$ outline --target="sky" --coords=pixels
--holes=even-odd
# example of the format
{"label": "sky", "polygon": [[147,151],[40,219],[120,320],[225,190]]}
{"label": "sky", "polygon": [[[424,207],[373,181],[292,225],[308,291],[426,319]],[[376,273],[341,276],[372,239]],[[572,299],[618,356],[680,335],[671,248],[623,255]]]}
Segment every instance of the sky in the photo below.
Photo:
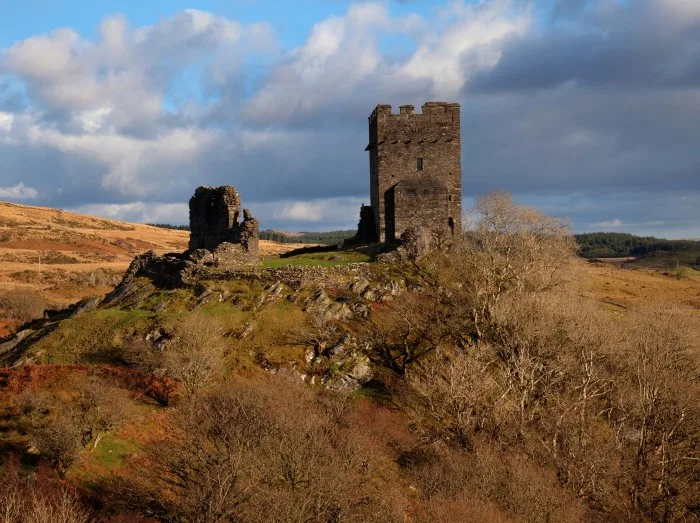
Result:
{"label": "sky", "polygon": [[462,107],[462,157],[464,208],[472,206],[475,197],[496,190],[508,191],[520,202],[569,219],[575,232],[611,231],[679,238],[700,238],[700,0],[387,0],[360,2],[337,0],[192,0],[188,1],[0,0],[0,200],[59,208],[130,221],[187,223],[187,201],[198,185],[234,185],[263,228],[309,231],[355,228],[361,203],[369,203],[368,116],[377,104],[420,106],[427,101],[459,102]]}

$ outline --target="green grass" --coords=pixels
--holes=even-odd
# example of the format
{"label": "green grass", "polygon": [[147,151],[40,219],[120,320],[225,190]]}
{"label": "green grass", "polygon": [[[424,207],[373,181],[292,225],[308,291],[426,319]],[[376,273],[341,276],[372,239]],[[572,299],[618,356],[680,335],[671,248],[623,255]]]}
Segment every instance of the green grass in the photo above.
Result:
{"label": "green grass", "polygon": [[678,266],[684,266],[697,269],[700,269],[700,250],[690,250],[679,252],[659,251],[647,254],[637,259],[634,263],[634,265],[653,268],[674,268]]}
{"label": "green grass", "polygon": [[155,316],[155,313],[147,310],[137,309],[126,311],[114,308],[107,309],[99,309],[95,311],[95,315],[99,319],[103,320],[108,319],[117,319],[114,329],[120,329],[129,325],[132,321],[143,318],[149,318]]}
{"label": "green grass", "polygon": [[266,268],[277,268],[285,266],[334,266],[362,262],[369,262],[373,261],[369,256],[363,253],[352,251],[334,251],[332,252],[303,254],[287,258],[282,258],[278,257],[266,259],[261,262],[261,267]]}
{"label": "green grass", "polygon": [[107,433],[92,452],[94,460],[111,468],[122,464],[126,455],[132,453],[136,447],[135,444],[117,438]]}

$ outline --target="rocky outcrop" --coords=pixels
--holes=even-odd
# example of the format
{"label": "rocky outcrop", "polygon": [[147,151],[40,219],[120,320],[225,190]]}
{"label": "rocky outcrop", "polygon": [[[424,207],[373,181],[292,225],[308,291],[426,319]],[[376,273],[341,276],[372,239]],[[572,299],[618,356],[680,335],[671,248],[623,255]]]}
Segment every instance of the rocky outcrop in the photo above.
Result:
{"label": "rocky outcrop", "polygon": [[382,254],[377,257],[378,261],[386,263],[416,262],[428,254],[439,248],[440,242],[439,235],[430,228],[421,226],[407,228],[402,235],[400,245],[393,251],[388,253]]}
{"label": "rocky outcrop", "polygon": [[124,275],[121,282],[107,298],[123,292],[125,287],[137,277],[145,277],[151,280],[157,286],[167,288],[175,288],[196,283],[196,273],[198,268],[206,266],[212,255],[208,250],[198,250],[191,253],[187,252],[180,254],[175,253],[159,255],[154,251],[149,251],[134,258]]}

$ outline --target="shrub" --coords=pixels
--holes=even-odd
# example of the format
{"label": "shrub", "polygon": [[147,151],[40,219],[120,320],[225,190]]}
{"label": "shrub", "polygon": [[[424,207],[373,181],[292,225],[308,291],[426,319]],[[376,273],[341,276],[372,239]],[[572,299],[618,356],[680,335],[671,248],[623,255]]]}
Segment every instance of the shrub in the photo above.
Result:
{"label": "shrub", "polygon": [[6,523],[86,523],[90,520],[89,513],[80,503],[76,493],[67,488],[56,484],[40,476],[35,480],[21,475],[19,461],[11,457],[2,466],[0,473],[0,520]]}
{"label": "shrub", "polygon": [[9,291],[0,295],[0,308],[6,316],[16,319],[22,322],[26,322],[43,317],[44,311],[49,307],[49,303],[41,295],[28,291]]}
{"label": "shrub", "polygon": [[148,459],[141,467],[147,484],[141,486],[140,495],[156,501],[150,504],[164,506],[167,513],[191,521],[219,522],[224,521],[390,521],[398,519],[374,480],[377,465],[373,456],[366,454],[336,423],[332,412],[326,411],[309,388],[282,377],[261,385],[243,383],[200,394],[183,402],[172,417],[167,439],[155,442],[147,448]]}
{"label": "shrub", "polygon": [[83,449],[87,447],[95,448],[106,433],[118,427],[125,417],[126,395],[122,390],[106,384],[98,376],[75,377],[62,387],[63,391],[62,397],[54,391],[22,396],[25,409],[31,413],[33,422],[29,430],[30,441],[53,466],[60,477],[64,477],[69,468],[78,460]]}

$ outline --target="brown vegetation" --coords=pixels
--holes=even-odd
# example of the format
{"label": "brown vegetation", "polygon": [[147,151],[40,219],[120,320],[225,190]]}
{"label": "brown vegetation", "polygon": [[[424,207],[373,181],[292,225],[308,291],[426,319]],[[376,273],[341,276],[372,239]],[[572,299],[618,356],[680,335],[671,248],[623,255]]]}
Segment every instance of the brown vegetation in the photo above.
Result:
{"label": "brown vegetation", "polygon": [[77,494],[72,490],[53,481],[40,472],[35,478],[23,476],[17,458],[11,458],[4,465],[0,471],[0,520],[4,523],[86,523],[90,521],[89,514],[81,505]]}
{"label": "brown vegetation", "polygon": [[49,303],[41,296],[33,292],[8,291],[0,294],[0,317],[12,319],[22,323],[43,317],[45,310],[49,307]]}
{"label": "brown vegetation", "polygon": [[74,377],[59,390],[41,393],[27,393],[20,398],[20,402],[32,420],[29,430],[30,442],[42,456],[50,462],[62,479],[68,470],[79,458],[83,448],[96,448],[107,432],[113,430],[121,424],[125,416],[126,402],[124,391],[113,386],[106,384],[97,376]]}
{"label": "brown vegetation", "polygon": [[[614,315],[576,296],[574,248],[561,224],[530,209],[517,208],[503,195],[494,195],[478,201],[481,220],[476,230],[451,252],[440,254],[422,265],[434,283],[390,304],[384,318],[380,314],[369,322],[368,335],[375,361],[407,377],[410,388],[401,395],[402,407],[410,412],[427,449],[444,444],[468,460],[502,449],[512,453],[510,460],[534,460],[546,470],[554,471],[560,484],[596,510],[615,519],[644,517],[665,521],[692,518],[700,502],[700,406],[697,401],[700,382],[700,318],[693,310],[661,304],[628,311],[624,316]],[[436,482],[455,481],[457,458],[442,459],[435,452],[424,467],[434,483],[436,472],[449,476]],[[492,493],[485,498],[518,520],[542,520],[542,514],[526,514],[496,500],[500,494]],[[460,494],[447,488],[447,496],[453,500]],[[432,482],[424,487],[429,495],[436,487]]]}
{"label": "brown vegetation", "polygon": [[[374,303],[368,317],[345,322],[305,313],[295,304],[283,302],[254,311],[217,302],[194,311],[180,309],[140,317],[138,311],[97,311],[64,321],[51,333],[63,360],[83,364],[79,366],[42,365],[3,371],[0,428],[14,436],[13,449],[32,448],[23,457],[30,468],[41,458],[53,466],[55,477],[39,464],[36,483],[28,482],[10,461],[3,466],[0,501],[31,515],[35,503],[77,514],[67,521],[85,521],[87,506],[97,518],[127,521],[151,518],[161,521],[414,521],[419,522],[504,521],[698,521],[700,501],[700,315],[677,286],[695,283],[642,271],[643,281],[668,281],[672,303],[652,303],[641,292],[611,306],[611,298],[633,281],[635,271],[589,266],[576,259],[575,248],[565,224],[496,194],[478,200],[476,227],[448,250],[437,252],[406,268],[408,289],[390,300]],[[333,393],[303,382],[294,365],[308,371],[332,346],[350,340],[375,363],[374,381],[356,393]],[[281,364],[254,369],[230,368],[233,362],[254,360],[264,348],[266,358],[276,349]],[[138,340],[128,320],[150,333],[158,327],[156,338]],[[600,274],[614,275],[603,294],[597,292]],[[307,350],[308,366],[302,367],[300,347]],[[258,293],[241,284],[240,296]],[[120,365],[103,366],[109,356]],[[246,330],[253,314],[257,327]]]}
{"label": "brown vegetation", "polygon": [[142,480],[122,486],[121,503],[130,509],[150,505],[157,514],[175,516],[187,521],[216,522],[235,521],[391,521],[399,517],[388,493],[383,491],[376,477],[386,465],[354,441],[352,429],[343,426],[338,417],[344,410],[339,398],[317,397],[314,392],[302,384],[283,376],[266,383],[227,386],[189,399],[181,404],[169,421],[166,438],[150,444],[138,467]]}

